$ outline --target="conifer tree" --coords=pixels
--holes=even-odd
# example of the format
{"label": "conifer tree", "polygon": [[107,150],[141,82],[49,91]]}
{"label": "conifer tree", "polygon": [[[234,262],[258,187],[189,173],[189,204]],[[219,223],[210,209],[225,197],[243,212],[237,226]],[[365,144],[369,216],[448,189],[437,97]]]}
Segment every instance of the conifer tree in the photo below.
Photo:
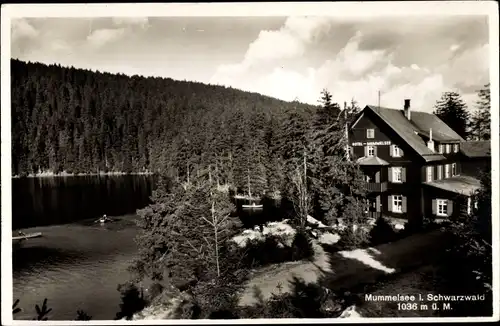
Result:
{"label": "conifer tree", "polygon": [[210,173],[204,171],[192,176],[190,183],[179,184],[173,181],[170,192],[167,188],[165,181],[161,181],[158,189],[152,199],[154,203],[139,212],[141,217],[139,224],[142,230],[138,240],[140,251],[140,258],[136,261],[134,268],[139,278],[148,277],[155,279],[161,279],[167,275],[175,284],[195,284],[199,281],[206,281],[220,276],[227,268],[224,260],[228,253],[226,241],[237,233],[238,221],[229,216],[235,210],[227,193],[220,192]]}
{"label": "conifer tree", "polygon": [[435,106],[435,110],[434,114],[436,115],[444,122],[449,126],[458,134],[463,138],[467,139],[468,134],[469,116],[470,116],[465,103],[459,94],[454,92],[444,92],[440,100],[438,100]]}
{"label": "conifer tree", "polygon": [[[314,172],[313,177],[314,191],[317,197],[325,221],[331,224],[341,219],[346,223],[352,225],[359,225],[365,223],[363,206],[364,190],[364,185],[358,165],[350,159],[346,152],[347,148],[347,140],[346,129],[354,116],[347,111],[337,114],[336,119],[330,124],[324,123],[324,110],[318,110],[315,124],[316,128],[312,134],[312,156],[314,160],[312,171]],[[355,101],[351,101],[351,107],[352,113],[356,108]]]}
{"label": "conifer tree", "polygon": [[476,109],[473,113],[471,118],[470,127],[471,138],[475,140],[489,140],[491,136],[491,108],[490,89],[490,85],[488,82],[483,88],[478,91],[478,95],[479,99],[476,104]]}

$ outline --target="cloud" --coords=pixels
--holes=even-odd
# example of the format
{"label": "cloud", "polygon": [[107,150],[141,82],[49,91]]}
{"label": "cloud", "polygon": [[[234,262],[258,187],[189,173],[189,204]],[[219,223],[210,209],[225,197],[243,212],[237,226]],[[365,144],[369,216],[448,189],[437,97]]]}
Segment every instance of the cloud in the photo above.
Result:
{"label": "cloud", "polygon": [[24,38],[34,38],[38,36],[39,35],[39,31],[34,28],[27,19],[23,18],[18,18],[20,19],[14,19],[12,20],[11,29],[11,33],[12,41],[16,41],[17,39]]}
{"label": "cloud", "polygon": [[328,31],[328,26],[332,19],[323,17],[289,17],[279,30],[262,30],[254,42],[250,43],[239,68],[229,64],[230,68],[221,67],[222,71],[227,70],[232,70],[247,69],[254,66],[268,62],[284,59],[295,58],[302,56],[308,45]]}
{"label": "cloud", "polygon": [[[241,62],[219,66],[211,79],[211,83],[227,85],[276,97],[290,101],[298,97],[302,101],[316,105],[322,89],[326,88],[332,93],[334,101],[341,103],[355,99],[362,105],[378,103],[378,93],[381,92],[381,106],[400,108],[405,98],[412,98],[412,106],[419,110],[431,112],[436,101],[444,91],[459,91],[470,106],[474,94],[470,93],[471,87],[487,83],[489,70],[488,49],[484,36],[487,32],[468,22],[447,20],[437,21],[433,28],[428,20],[399,21],[397,29],[392,21],[373,22],[367,21],[336,24],[327,18],[289,17],[280,29],[272,31],[263,31],[249,46]],[[296,64],[315,51],[324,53],[317,63],[311,62],[306,68]],[[344,45],[338,36],[347,29],[353,34]],[[338,51],[324,50],[325,43],[337,43]],[[265,66],[267,70],[256,73],[256,67]],[[471,30],[477,37],[470,37]]]}
{"label": "cloud", "polygon": [[119,39],[123,36],[125,32],[125,28],[120,28],[118,29],[100,29],[92,31],[92,33],[87,36],[87,40],[90,45],[94,47],[100,47],[108,43],[115,41]]}
{"label": "cloud", "polygon": [[112,20],[113,23],[118,26],[140,26],[141,28],[145,28],[149,27],[149,19],[146,17],[113,17]]}

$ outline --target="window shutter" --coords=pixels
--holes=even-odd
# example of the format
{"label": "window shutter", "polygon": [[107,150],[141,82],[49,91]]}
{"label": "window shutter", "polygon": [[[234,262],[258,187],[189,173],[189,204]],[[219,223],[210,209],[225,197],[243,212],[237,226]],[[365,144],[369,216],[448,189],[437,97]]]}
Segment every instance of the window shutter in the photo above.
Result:
{"label": "window shutter", "polygon": [[434,181],[435,179],[435,166],[431,166],[431,178],[432,180],[430,181]]}
{"label": "window shutter", "polygon": [[453,201],[451,200],[447,200],[447,216],[452,216],[453,212]]}
{"label": "window shutter", "polygon": [[406,167],[402,167],[401,170],[401,178],[402,182],[406,182]]}
{"label": "window shutter", "polygon": [[374,156],[377,157],[378,156],[377,153],[377,146],[373,146],[374,150]]}
{"label": "window shutter", "polygon": [[394,211],[392,209],[392,195],[389,195],[388,198],[388,211],[390,212]]}
{"label": "window shutter", "polygon": [[380,201],[380,195],[379,195],[377,196],[376,197],[376,212],[380,212],[381,211],[380,208],[381,199]]}
{"label": "window shutter", "polygon": [[407,199],[404,195],[402,198],[402,212],[405,213],[407,212]]}
{"label": "window shutter", "polygon": [[390,148],[390,156],[393,157],[394,155],[394,145],[391,145]]}
{"label": "window shutter", "polygon": [[368,147],[366,146],[364,146],[364,156],[367,157],[368,155]]}
{"label": "window shutter", "polygon": [[437,215],[437,201],[438,200],[434,199],[432,201],[432,213],[433,215]]}
{"label": "window shutter", "polygon": [[376,183],[380,183],[380,171],[377,171],[375,174],[375,181]]}
{"label": "window shutter", "polygon": [[403,157],[404,155],[404,151],[400,148],[399,147],[400,156]]}
{"label": "window shutter", "polygon": [[388,170],[388,181],[391,182],[392,182],[392,167],[389,167]]}

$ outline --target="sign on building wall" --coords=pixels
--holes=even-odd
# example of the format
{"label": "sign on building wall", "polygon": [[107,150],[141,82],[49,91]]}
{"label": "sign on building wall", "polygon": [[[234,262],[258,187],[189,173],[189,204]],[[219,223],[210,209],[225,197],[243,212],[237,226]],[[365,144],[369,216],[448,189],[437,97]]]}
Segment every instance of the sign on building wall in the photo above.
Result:
{"label": "sign on building wall", "polygon": [[373,141],[369,142],[354,142],[353,141],[352,146],[363,146],[372,145],[376,146],[385,145],[391,145],[391,141]]}

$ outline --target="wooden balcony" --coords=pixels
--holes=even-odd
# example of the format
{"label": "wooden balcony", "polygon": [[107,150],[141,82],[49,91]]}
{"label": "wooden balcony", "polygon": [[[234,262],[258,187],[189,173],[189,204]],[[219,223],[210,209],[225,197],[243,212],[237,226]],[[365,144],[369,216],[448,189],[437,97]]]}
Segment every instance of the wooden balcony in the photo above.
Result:
{"label": "wooden balcony", "polygon": [[369,211],[367,214],[369,218],[380,218],[381,216],[381,212],[379,212]]}
{"label": "wooden balcony", "polygon": [[376,183],[370,182],[366,182],[366,188],[368,192],[383,192],[387,190],[388,186],[387,182]]}

